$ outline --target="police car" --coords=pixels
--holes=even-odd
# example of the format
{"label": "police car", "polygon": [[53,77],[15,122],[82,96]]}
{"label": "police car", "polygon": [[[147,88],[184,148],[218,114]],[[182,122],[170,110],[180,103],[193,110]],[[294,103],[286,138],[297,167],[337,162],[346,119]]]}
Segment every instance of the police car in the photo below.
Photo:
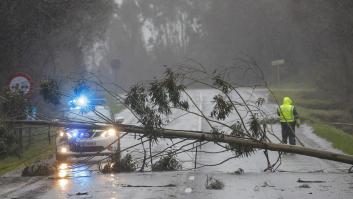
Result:
{"label": "police car", "polygon": [[[58,135],[56,141],[56,159],[59,161],[64,161],[69,158],[76,157],[99,156],[105,156],[113,154],[117,150],[118,144],[117,140],[120,132],[116,129],[110,126],[106,125],[107,127],[104,129],[91,129],[69,128],[63,128],[59,130]],[[84,112],[80,109],[73,109],[69,111],[65,114],[65,118],[70,121],[79,122],[102,125],[106,124],[113,121],[112,115],[110,111],[107,107],[101,106],[95,106],[92,110]],[[119,121],[114,121],[122,123],[124,118],[119,118]],[[83,100],[77,104],[85,104],[85,100]]]}

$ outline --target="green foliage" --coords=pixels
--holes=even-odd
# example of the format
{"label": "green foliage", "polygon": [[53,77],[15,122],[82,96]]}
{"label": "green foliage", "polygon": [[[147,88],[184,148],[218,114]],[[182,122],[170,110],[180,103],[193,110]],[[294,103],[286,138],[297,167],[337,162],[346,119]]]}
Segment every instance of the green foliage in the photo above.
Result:
{"label": "green foliage", "polygon": [[329,125],[319,124],[313,124],[314,132],[321,137],[332,143],[333,147],[341,150],[345,153],[352,155],[353,155],[353,136],[346,133],[341,130]]}
{"label": "green foliage", "polygon": [[[227,147],[234,152],[236,156],[248,157],[252,155],[255,151],[255,150],[253,147],[245,145],[239,144],[228,144]],[[246,138],[245,134],[245,130],[244,130],[242,125],[238,120],[238,122],[234,124],[231,126],[232,130],[232,131],[230,134],[230,136],[232,136],[240,138]]]}
{"label": "green foliage", "polygon": [[171,113],[170,109],[172,105],[175,108],[180,108],[186,110],[188,110],[189,106],[187,102],[181,100],[181,92],[184,91],[185,87],[184,85],[177,83],[181,80],[182,76],[181,74],[175,74],[172,70],[168,68],[165,73],[164,72],[165,77],[158,81],[155,81],[150,84],[149,95],[154,105],[158,107],[157,109],[159,113],[161,113],[167,115]]}
{"label": "green foliage", "polygon": [[136,171],[137,165],[136,163],[133,159],[131,154],[127,154],[122,158],[117,163],[113,165],[113,170],[117,172],[131,172]]}
{"label": "green foliage", "polygon": [[265,137],[263,129],[261,128],[261,124],[259,120],[256,116],[257,115],[253,115],[250,120],[249,123],[250,128],[249,129],[251,133],[252,138],[258,139],[263,137],[264,135]]}
{"label": "green foliage", "polygon": [[139,117],[141,122],[144,126],[146,132],[152,139],[157,140],[159,133],[154,129],[161,128],[164,124],[161,115],[167,115],[171,114],[171,108],[179,108],[184,110],[188,110],[189,106],[188,102],[182,100],[181,95],[185,88],[182,84],[179,83],[182,77],[181,75],[175,73],[168,68],[164,74],[165,76],[160,80],[156,80],[151,83],[146,85],[138,84],[132,87],[126,96],[125,102]]}
{"label": "green foliage", "polygon": [[153,164],[152,169],[154,171],[173,171],[181,169],[182,167],[181,163],[176,159],[175,154],[172,153],[174,152],[171,152],[166,155],[161,157],[158,161]]}
{"label": "green foliage", "polygon": [[43,140],[43,138],[37,141],[36,144],[31,145],[31,146],[22,153],[21,158],[17,157],[12,154],[10,154],[3,159],[0,159],[0,175],[12,170],[30,165],[40,160],[47,159],[51,159],[53,156],[53,143],[54,145],[53,141],[52,144],[49,144],[45,136]]}
{"label": "green foliage", "polygon": [[229,94],[232,90],[232,85],[223,79],[220,75],[215,75],[217,76],[213,77],[213,85],[217,87],[216,88],[220,89],[224,94]]}
{"label": "green foliage", "polygon": [[31,109],[31,105],[29,99],[24,95],[22,91],[18,90],[14,91],[9,91],[11,90],[7,89],[4,92],[4,96],[5,100],[1,103],[3,114],[2,116],[9,119],[14,119],[21,120],[26,119],[27,116]]}
{"label": "green foliage", "polygon": [[108,173],[113,173],[128,172],[132,172],[136,171],[137,165],[137,164],[133,159],[131,154],[126,154],[124,157],[119,160],[115,158],[112,159],[114,160],[110,163],[107,163],[101,170],[101,172],[105,174]]}
{"label": "green foliage", "polygon": [[210,115],[211,115],[211,117],[215,118],[218,120],[225,120],[229,115],[232,112],[233,108],[233,104],[230,102],[225,100],[223,96],[219,94],[213,97],[215,98],[212,99],[216,100],[214,102],[215,104],[213,109]]}
{"label": "green foliage", "polygon": [[46,80],[42,80],[40,83],[40,93],[42,96],[45,102],[50,103],[55,105],[59,105],[61,97],[59,85],[57,81],[53,79],[48,79]]}
{"label": "green foliage", "polygon": [[220,129],[213,127],[211,133],[212,136],[215,142],[219,141],[223,141],[225,134],[225,132],[220,130]]}
{"label": "green foliage", "polygon": [[145,89],[140,85],[135,85],[129,92],[126,97],[125,102],[140,118],[140,122],[144,125],[144,128],[146,132],[149,136],[155,140],[157,140],[158,135],[159,135],[158,131],[155,131],[156,128],[161,128],[163,123],[160,114],[157,113],[154,109],[150,107],[148,103],[149,102],[146,92],[145,94]]}
{"label": "green foliage", "polygon": [[17,139],[15,138],[17,138],[13,131],[13,129],[8,126],[6,126],[2,124],[0,124],[0,159],[7,157],[9,155],[15,154],[17,152],[18,146],[16,141]]}
{"label": "green foliage", "polygon": [[135,111],[137,115],[143,115],[148,107],[147,108],[147,104],[148,100],[147,95],[145,92],[145,88],[141,85],[137,84],[138,85],[133,86],[127,94],[126,96],[125,103],[125,104],[129,105],[131,109]]}

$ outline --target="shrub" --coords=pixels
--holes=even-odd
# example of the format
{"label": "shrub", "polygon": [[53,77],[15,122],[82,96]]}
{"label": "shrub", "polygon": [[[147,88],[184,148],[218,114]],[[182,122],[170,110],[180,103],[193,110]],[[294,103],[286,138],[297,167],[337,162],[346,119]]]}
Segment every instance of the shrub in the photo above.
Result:
{"label": "shrub", "polygon": [[208,177],[207,175],[206,184],[206,189],[219,190],[223,189],[225,185],[224,184],[223,182],[219,180],[214,178],[215,177]]}
{"label": "shrub", "polygon": [[137,167],[137,165],[135,161],[133,159],[131,155],[132,154],[126,154],[122,159],[121,157],[120,161],[116,160],[116,161],[113,160],[112,162],[108,163],[102,167],[101,172],[105,174],[107,173],[111,173],[128,172],[132,172],[136,171]]}
{"label": "shrub", "polygon": [[178,170],[182,168],[182,166],[178,160],[176,159],[174,154],[172,153],[168,153],[167,155],[162,157],[154,164],[153,163],[152,170],[155,171],[173,171]]}

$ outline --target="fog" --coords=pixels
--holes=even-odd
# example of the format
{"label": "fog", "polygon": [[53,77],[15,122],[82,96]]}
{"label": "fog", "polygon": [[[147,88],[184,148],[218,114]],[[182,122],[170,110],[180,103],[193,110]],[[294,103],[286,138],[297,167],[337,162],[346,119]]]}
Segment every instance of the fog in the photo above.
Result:
{"label": "fog", "polygon": [[[311,32],[316,28],[308,26],[317,16],[325,11],[325,3],[313,2],[305,4],[301,1],[288,1],[268,0],[264,1],[246,0],[235,1],[231,0],[216,1],[212,0],[200,0],[156,1],[127,0],[123,1],[116,1],[117,7],[112,20],[108,27],[106,42],[101,44],[104,48],[101,53],[105,60],[94,66],[88,66],[91,71],[99,71],[103,76],[106,71],[111,71],[110,62],[113,58],[122,61],[117,73],[117,81],[125,87],[142,80],[149,80],[163,72],[163,65],[172,66],[190,59],[196,60],[211,70],[222,67],[236,65],[234,60],[238,58],[251,57],[260,65],[265,74],[268,81],[274,80],[274,67],[270,65],[272,60],[284,59],[285,63],[281,68],[281,78],[300,77],[306,80],[316,60],[313,59],[315,45],[311,40],[315,35]],[[240,71],[234,73],[234,77],[244,81]],[[312,9],[316,9],[317,13],[311,13]],[[244,78],[251,79],[251,75]],[[322,37],[327,38],[323,32]],[[329,19],[329,15],[324,17]]]}
{"label": "fog", "polygon": [[[108,82],[113,82],[127,89],[140,81],[150,80],[164,72],[165,66],[172,67],[182,64],[196,65],[201,64],[210,71],[227,67],[237,68],[228,73],[231,82],[239,86],[250,86],[265,81],[271,85],[283,86],[296,84],[302,87],[314,87],[330,96],[334,96],[346,101],[352,96],[353,90],[351,79],[353,72],[351,53],[353,49],[352,36],[353,19],[352,14],[353,6],[350,0],[335,1],[327,0],[203,0],[129,0],[75,1],[47,0],[40,1],[29,0],[27,1],[1,1],[1,10],[0,49],[2,53],[0,57],[0,82],[3,86],[12,74],[19,71],[27,73],[33,77],[35,86],[44,78],[53,78],[60,82],[61,87],[70,88],[67,79],[76,80],[94,74]],[[251,60],[258,65],[265,77],[261,79],[246,68],[239,60]],[[271,64],[274,60],[281,60],[282,64],[278,67]]]}

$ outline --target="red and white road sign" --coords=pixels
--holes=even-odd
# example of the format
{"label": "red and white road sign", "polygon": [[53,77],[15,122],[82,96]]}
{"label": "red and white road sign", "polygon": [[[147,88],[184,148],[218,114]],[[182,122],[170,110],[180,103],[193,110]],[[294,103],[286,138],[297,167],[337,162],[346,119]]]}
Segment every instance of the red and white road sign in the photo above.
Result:
{"label": "red and white road sign", "polygon": [[18,72],[19,73],[15,73],[9,80],[8,84],[9,88],[11,91],[15,91],[17,89],[21,90],[25,95],[29,94],[32,88],[32,80],[30,76],[24,73]]}

